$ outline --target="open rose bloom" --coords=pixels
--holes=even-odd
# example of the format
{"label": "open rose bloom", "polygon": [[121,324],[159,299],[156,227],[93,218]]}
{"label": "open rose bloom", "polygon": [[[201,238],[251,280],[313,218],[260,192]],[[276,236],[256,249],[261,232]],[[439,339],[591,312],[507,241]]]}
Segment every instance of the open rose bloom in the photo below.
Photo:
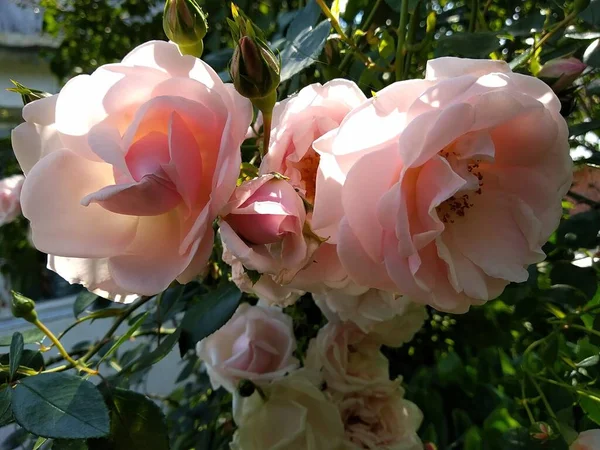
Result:
{"label": "open rose bloom", "polygon": [[400,293],[444,311],[466,312],[472,304],[481,304],[498,296],[509,282],[522,282],[528,278],[527,266],[545,259],[542,246],[557,226],[561,215],[561,200],[571,183],[572,164],[569,154],[566,123],[559,113],[560,103],[549,87],[538,79],[513,73],[505,62],[442,58],[429,61],[425,79],[394,83],[351,112],[339,127],[315,142],[313,146],[321,156],[317,186],[321,181],[342,190],[337,245],[340,260],[352,279],[360,285]]}
{"label": "open rose bloom", "polygon": [[89,289],[117,300],[129,300],[138,295],[152,295],[164,290],[173,281],[187,282],[202,272],[213,246],[212,223],[234,190],[241,160],[240,147],[252,117],[251,103],[222,82],[214,71],[199,59],[181,55],[175,44],[154,40],[136,48],[119,63],[102,66],[91,75],[81,75],[69,81],[59,94],[30,103],[23,110],[24,123],[15,129],[12,136],[15,153],[27,177],[23,187],[22,200],[23,213],[31,222],[34,242],[38,249],[50,254],[50,267],[69,281],[81,283]]}
{"label": "open rose bloom", "polygon": [[0,226],[11,222],[17,218],[21,212],[20,197],[22,186],[25,178],[21,175],[14,175],[1,180],[0,181]]}

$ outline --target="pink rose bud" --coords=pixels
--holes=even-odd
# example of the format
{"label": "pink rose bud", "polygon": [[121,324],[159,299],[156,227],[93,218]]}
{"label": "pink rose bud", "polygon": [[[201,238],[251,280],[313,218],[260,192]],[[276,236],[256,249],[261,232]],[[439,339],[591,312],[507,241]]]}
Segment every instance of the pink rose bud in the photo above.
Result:
{"label": "pink rose bud", "polygon": [[235,258],[239,259],[246,269],[274,275],[277,283],[286,283],[309,262],[310,258],[321,242],[313,238],[306,223],[306,213],[303,201],[292,185],[285,180],[272,174],[268,174],[244,183],[236,189],[229,203],[224,209],[221,215],[223,219],[220,232],[223,242]]}
{"label": "pink rose bud", "polygon": [[587,66],[577,58],[571,57],[569,58],[559,58],[546,62],[538,74],[538,77],[553,80],[551,84],[552,89],[556,92],[559,92],[570,86],[581,74]]}
{"label": "pink rose bud", "polygon": [[531,425],[530,434],[533,439],[538,440],[545,441],[549,439],[554,435],[553,430],[547,423],[541,422],[537,422]]}

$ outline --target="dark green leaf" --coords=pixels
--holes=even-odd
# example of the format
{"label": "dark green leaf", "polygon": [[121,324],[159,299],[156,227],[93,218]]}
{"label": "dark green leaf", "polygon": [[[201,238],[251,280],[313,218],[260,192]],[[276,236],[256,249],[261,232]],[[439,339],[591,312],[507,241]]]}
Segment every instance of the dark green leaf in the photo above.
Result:
{"label": "dark green leaf", "polygon": [[58,440],[54,440],[52,446],[52,450],[87,450],[88,446],[85,440],[64,440],[60,439]]}
{"label": "dark green leaf", "polygon": [[596,26],[600,26],[600,0],[592,0],[586,9],[585,9],[579,13],[579,17],[585,21],[591,24]]}
{"label": "dark green leaf", "polygon": [[[402,1],[405,1],[403,0],[385,0],[385,1],[395,12],[399,13],[401,10]],[[409,11],[413,11],[418,3],[420,1],[418,0],[408,0],[409,4],[408,7]]]}
{"label": "dark green leaf", "polygon": [[438,56],[443,56],[450,55],[468,57],[485,57],[500,48],[499,38],[493,33],[482,33],[458,33],[448,36],[444,36],[439,39],[436,54]]}
{"label": "dark green leaf", "polygon": [[88,291],[82,291],[77,297],[73,306],[73,311],[76,318],[80,315],[85,311],[98,311],[115,305],[115,303],[111,301],[98,296]]}
{"label": "dark green leaf", "polygon": [[286,42],[280,56],[281,58],[281,82],[285,81],[306,68],[317,62],[319,56],[324,47],[331,28],[329,21],[326,20],[314,27],[307,28],[298,34],[294,40]]}
{"label": "dark green leaf", "polygon": [[600,128],[600,120],[592,120],[588,122],[584,122],[573,125],[569,127],[569,134],[574,137],[582,135],[588,132],[596,130]]}
{"label": "dark green leaf", "polygon": [[9,370],[10,378],[13,379],[19,367],[23,353],[24,347],[24,340],[22,334],[18,332],[15,332],[12,337],[10,348],[9,359]]}
{"label": "dark green leaf", "polygon": [[142,394],[117,388],[109,391],[105,389],[104,394],[110,409],[111,421],[110,438],[95,441],[89,440],[90,450],[130,450],[134,449],[155,450],[169,450],[169,438],[164,416],[159,406]]}
{"label": "dark green leaf", "polygon": [[558,357],[559,347],[559,341],[556,335],[553,335],[547,339],[542,348],[540,352],[540,356],[542,360],[547,367],[553,367],[554,363]]}
{"label": "dark green leaf", "polygon": [[0,391],[0,427],[1,427],[13,421],[13,417],[11,409],[12,391],[11,387],[6,387]]}
{"label": "dark green leaf", "polygon": [[25,429],[34,435],[52,438],[79,439],[102,437],[108,434],[110,425],[107,410],[101,395],[93,384],[79,377],[62,373],[47,373],[22,379],[17,385],[13,392],[12,405],[12,411],[16,421]]}
{"label": "dark green leaf", "polygon": [[600,211],[596,210],[589,210],[575,215],[560,224],[556,234],[557,244],[563,246],[574,249],[585,248],[593,248],[599,243],[598,234],[600,230]]}
{"label": "dark green leaf", "polygon": [[483,442],[481,433],[478,427],[474,426],[469,428],[465,436],[464,450],[481,450],[482,448]]}
{"label": "dark green leaf", "polygon": [[121,374],[133,373],[148,368],[157,363],[170,353],[173,348],[177,343],[181,333],[181,329],[179,328],[165,339],[152,351],[143,355],[139,359],[134,361],[122,369]]}
{"label": "dark green leaf", "polygon": [[[590,398],[586,396],[579,396],[579,403],[581,407],[585,412],[590,419],[596,423],[600,425],[600,401],[595,400]],[[596,395],[600,398],[600,392]]]}
{"label": "dark green leaf", "polygon": [[[24,340],[24,344],[39,343],[43,341],[45,336],[43,332],[42,332],[37,328],[30,328],[21,333]],[[11,346],[12,336],[2,336],[0,339],[0,346]]]}
{"label": "dark green leaf", "polygon": [[315,26],[321,14],[321,10],[315,0],[308,0],[305,7],[297,13],[287,29],[286,38],[288,41],[293,42],[302,32]]}
{"label": "dark green leaf", "polygon": [[154,316],[155,321],[158,323],[163,323],[171,319],[176,314],[182,311],[184,307],[184,293],[186,286],[184,285],[177,285],[177,286],[170,288],[163,293],[159,306]]}
{"label": "dark green leaf", "polygon": [[198,304],[189,310],[184,317],[182,324],[183,329],[191,333],[193,341],[197,342],[213,333],[223,326],[231,317],[237,308],[241,297],[241,291],[232,283],[228,283],[221,286],[216,290],[208,293],[202,296]]}
{"label": "dark green leaf", "polygon": [[583,57],[583,62],[588,65],[596,68],[600,67],[600,39],[597,39],[591,43],[586,50]]}
{"label": "dark green leaf", "polygon": [[[27,367],[37,371],[42,371],[45,367],[43,356],[40,351],[34,350],[25,349],[22,353],[20,364],[20,366]],[[7,365],[9,364],[9,355],[5,354],[0,356],[0,364]]]}
{"label": "dark green leaf", "polygon": [[593,268],[590,267],[582,268],[569,263],[559,262],[560,263],[555,263],[550,273],[550,278],[553,284],[562,284],[572,286],[583,292],[589,299],[593,298],[597,290],[597,275]]}

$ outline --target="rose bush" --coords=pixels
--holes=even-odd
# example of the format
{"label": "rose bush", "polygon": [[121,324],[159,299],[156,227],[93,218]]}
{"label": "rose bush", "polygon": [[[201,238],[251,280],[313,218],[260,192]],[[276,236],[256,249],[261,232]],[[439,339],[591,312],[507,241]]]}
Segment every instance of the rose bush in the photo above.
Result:
{"label": "rose bush", "polygon": [[153,295],[163,290],[174,280],[189,282],[204,269],[213,245],[212,223],[234,190],[240,163],[240,146],[251,120],[252,106],[229,85],[224,84],[209,66],[192,56],[182,56],[175,44],[153,40],[136,48],[119,63],[102,66],[92,74],[75,77],[58,94],[26,105],[23,111],[25,122],[14,130],[12,137],[15,153],[26,176],[22,196],[23,213],[31,222],[34,242],[38,249],[51,254],[49,266],[70,282],[82,284],[91,290],[119,301],[128,301],[139,295]]}

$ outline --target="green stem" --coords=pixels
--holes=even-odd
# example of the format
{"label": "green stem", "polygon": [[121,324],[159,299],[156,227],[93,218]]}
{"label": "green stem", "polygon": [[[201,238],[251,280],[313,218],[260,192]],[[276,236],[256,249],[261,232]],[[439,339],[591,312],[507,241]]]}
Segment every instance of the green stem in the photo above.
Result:
{"label": "green stem", "polygon": [[521,383],[522,403],[527,413],[529,419],[532,424],[535,423],[535,419],[529,407],[528,402],[525,391],[525,382],[522,378]]}
{"label": "green stem", "polygon": [[539,380],[539,381],[551,384],[577,393],[588,398],[597,402],[600,402],[600,397],[594,393],[590,391],[570,385],[566,383],[559,382],[554,380],[538,376],[538,375],[529,374],[529,376]]}
{"label": "green stem", "polygon": [[261,151],[261,159],[268,152],[270,141],[272,122],[272,110],[267,113],[263,112],[263,145]]}
{"label": "green stem", "polygon": [[406,28],[408,21],[408,6],[409,0],[402,0],[400,18],[398,30],[398,41],[396,55],[395,65],[395,69],[396,81],[401,81],[404,76],[405,44],[406,36],[407,31]]}
{"label": "green stem", "polygon": [[469,32],[475,32],[477,23],[478,5],[478,1],[476,0],[471,0],[471,12],[469,26]]}
{"label": "green stem", "polygon": [[61,343],[53,333],[38,319],[37,319],[32,323],[47,336],[67,362],[78,369],[94,375],[98,373],[96,370],[90,369],[84,365],[84,360],[75,361],[68,353]]}
{"label": "green stem", "polygon": [[589,329],[583,326],[575,324],[569,324],[568,327],[572,329],[574,329],[586,332],[600,337],[600,332],[592,329]]}
{"label": "green stem", "polygon": [[559,431],[561,429],[560,424],[554,412],[543,391],[535,379],[534,375],[528,373],[530,380],[538,392],[543,403],[549,415],[553,421]]}
{"label": "green stem", "polygon": [[365,24],[361,24],[361,28],[364,30],[368,30],[369,27],[374,19],[375,15],[376,12],[382,1],[383,0],[376,0],[376,1],[371,10],[364,23]]}
{"label": "green stem", "polygon": [[129,307],[127,309],[123,315],[117,318],[114,323],[101,340],[100,340],[79,360],[82,364],[95,355],[100,349],[112,336],[121,324],[136,310],[148,302],[155,297],[142,297],[139,301],[134,303]]}

